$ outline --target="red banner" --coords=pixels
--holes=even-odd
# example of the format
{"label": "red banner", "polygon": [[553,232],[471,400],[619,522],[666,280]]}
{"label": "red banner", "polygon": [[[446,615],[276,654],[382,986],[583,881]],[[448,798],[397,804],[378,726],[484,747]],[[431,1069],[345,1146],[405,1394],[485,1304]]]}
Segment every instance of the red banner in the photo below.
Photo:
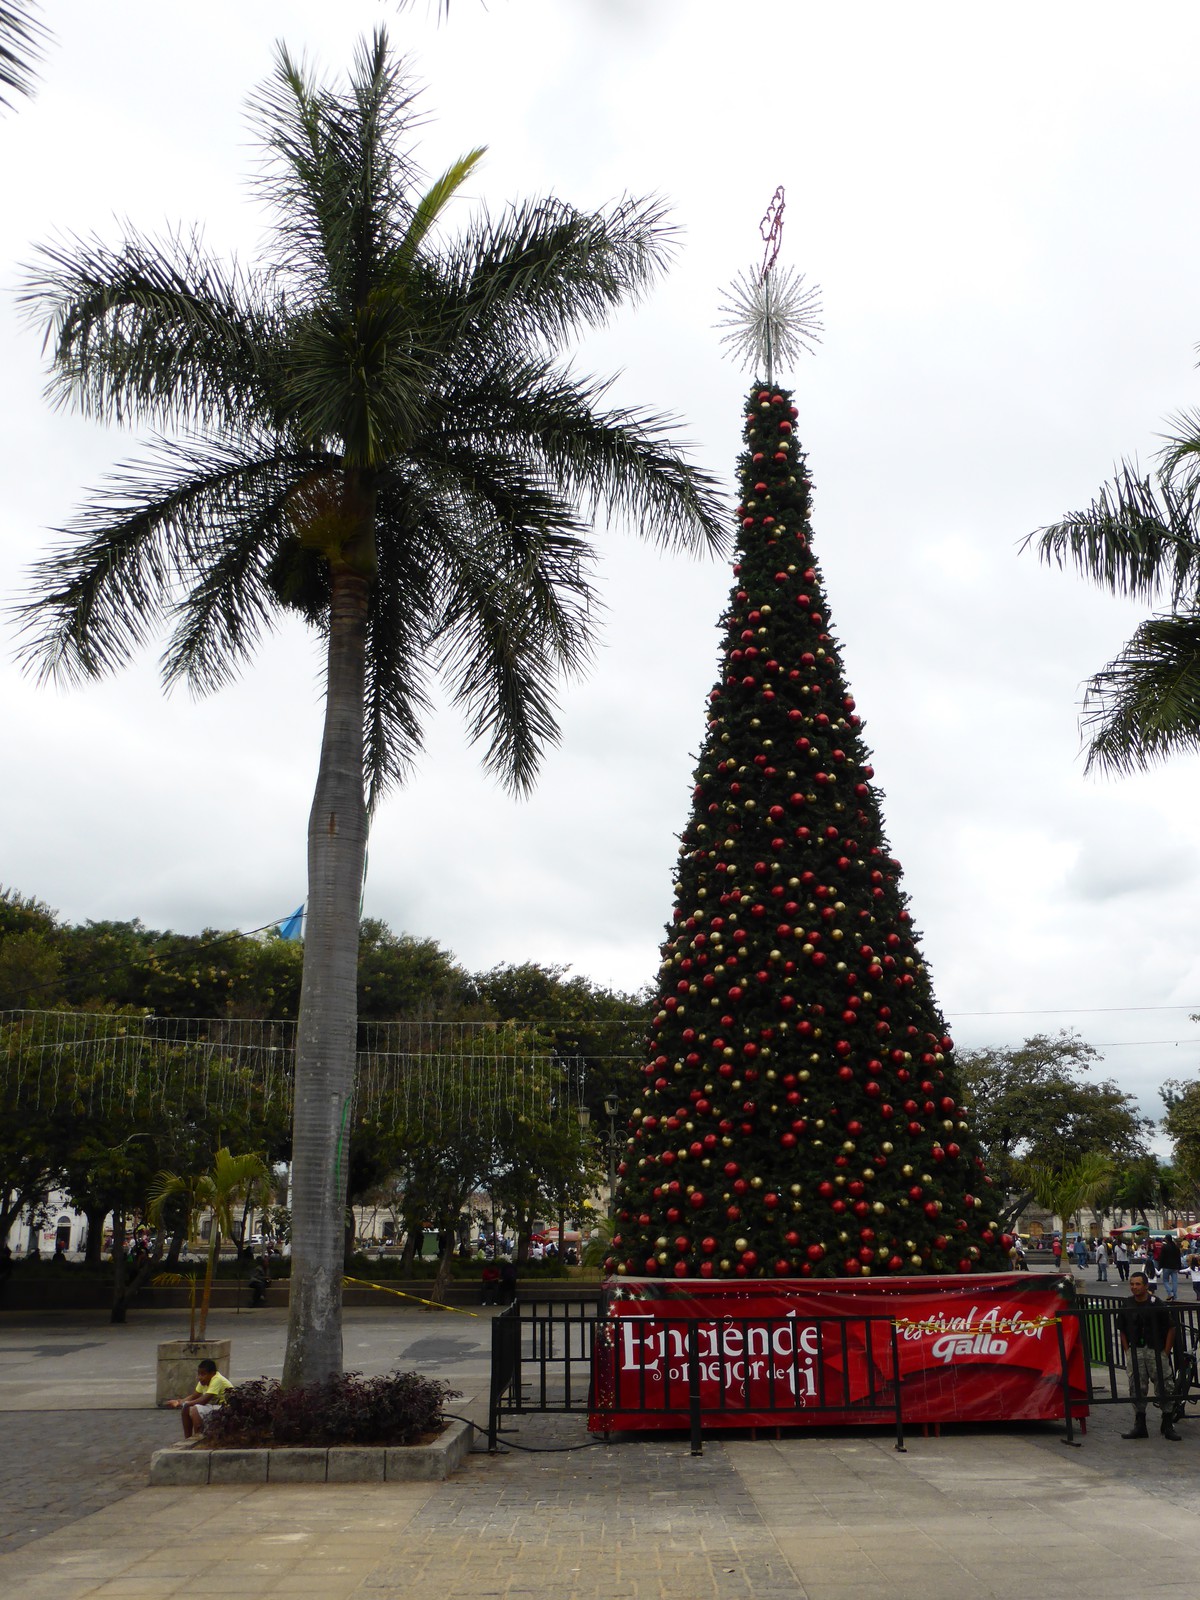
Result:
{"label": "red banner", "polygon": [[1064,1417],[1064,1363],[1074,1418],[1087,1415],[1085,1359],[1071,1278],[1014,1273],[896,1280],[775,1280],[744,1284],[695,1280],[627,1279],[607,1286],[606,1315],[595,1343],[593,1431],[677,1428],[686,1425],[695,1389],[705,1428],[891,1422],[896,1416],[898,1378],[901,1416],[906,1423],[1051,1419]]}

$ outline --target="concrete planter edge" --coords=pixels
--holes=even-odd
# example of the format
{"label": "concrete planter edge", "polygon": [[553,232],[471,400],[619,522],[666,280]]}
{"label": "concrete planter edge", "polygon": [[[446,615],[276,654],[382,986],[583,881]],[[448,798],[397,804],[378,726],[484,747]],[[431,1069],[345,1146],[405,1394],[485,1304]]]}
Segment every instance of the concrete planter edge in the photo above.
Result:
{"label": "concrete planter edge", "polygon": [[458,1469],[470,1449],[475,1431],[470,1423],[449,1419],[441,1436],[431,1444],[405,1447],[389,1446],[304,1447],[271,1449],[208,1450],[196,1447],[195,1441],[183,1441],[152,1453],[149,1480],[151,1487],[173,1487],[265,1483],[323,1483],[441,1481]]}

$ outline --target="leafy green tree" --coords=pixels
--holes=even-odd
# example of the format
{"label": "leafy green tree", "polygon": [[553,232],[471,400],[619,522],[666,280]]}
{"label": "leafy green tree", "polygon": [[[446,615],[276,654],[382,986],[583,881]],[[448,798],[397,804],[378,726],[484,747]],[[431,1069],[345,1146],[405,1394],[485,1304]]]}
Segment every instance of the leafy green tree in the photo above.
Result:
{"label": "leafy green tree", "polygon": [[358,977],[358,1015],[361,1020],[380,1020],[424,1016],[449,1018],[459,1014],[476,1002],[475,984],[468,973],[434,941],[395,933],[382,921],[364,918],[360,930]]}
{"label": "leafy green tree", "polygon": [[1180,1185],[1179,1175],[1170,1167],[1160,1162],[1154,1154],[1147,1153],[1134,1160],[1127,1162],[1118,1172],[1112,1198],[1114,1206],[1120,1211],[1141,1217],[1144,1224],[1149,1224],[1149,1210],[1170,1212],[1176,1203]]}
{"label": "leafy green tree", "polygon": [[1109,1079],[1091,1083],[1082,1076],[1100,1055],[1075,1033],[1065,1030],[1055,1035],[1034,1034],[1017,1047],[965,1050],[958,1060],[962,1085],[990,1173],[1008,1198],[1004,1218],[1010,1226],[1035,1195],[1027,1176],[1031,1169],[1057,1174],[1067,1170],[1080,1156],[1097,1151],[1108,1152],[1119,1165],[1144,1154],[1146,1134],[1152,1124],[1140,1114],[1134,1099]]}
{"label": "leafy green tree", "polygon": [[604,1100],[614,1096],[626,1116],[638,1093],[638,1074],[644,1037],[653,1011],[649,992],[634,996],[601,986],[580,975],[569,976],[565,967],[527,962],[501,964],[475,978],[480,999],[498,1018],[535,1025],[552,1040],[555,1053],[564,1065],[573,1064],[582,1079],[583,1099],[597,1125],[604,1114]]}
{"label": "leafy green tree", "polygon": [[348,90],[323,88],[285,51],[255,106],[269,156],[260,183],[276,222],[273,255],[261,272],[227,267],[206,254],[195,235],[44,247],[25,288],[25,305],[51,335],[54,397],[104,422],[138,416],[174,433],[91,498],[66,544],[41,562],[27,609],[31,659],[59,678],[91,678],[120,666],[164,620],[175,626],[165,657],[165,679],[211,690],[240,667],[281,608],[301,614],[326,642],[325,725],[309,831],[309,891],[297,1057],[292,1288],[285,1380],[292,1385],[341,1370],[341,1231],[347,1180],[345,1137],[353,1090],[359,914],[369,799],[401,777],[420,746],[429,678],[439,676],[485,750],[485,765],[520,791],[532,786],[542,750],[557,736],[556,682],[588,661],[597,626],[585,516],[602,503],[668,547],[723,547],[717,484],[684,461],[659,418],[601,408],[604,384],[574,375],[557,357],[578,330],[599,324],[658,277],[671,243],[660,203],[628,200],[591,214],[547,198],[480,221],[443,243],[436,226],[483,153],[474,150],[425,188],[406,145],[415,126],[414,97],[381,32],[359,51]]}
{"label": "leafy green tree", "polygon": [[1037,531],[1026,540],[1046,563],[1073,567],[1082,577],[1113,594],[1166,608],[1141,623],[1118,655],[1088,680],[1082,709],[1088,769],[1130,774],[1200,745],[1200,412],[1183,412],[1173,419],[1154,474],[1143,473],[1134,462],[1123,461],[1114,479],[1102,487],[1089,506]]}
{"label": "leafy green tree", "polygon": [[1160,1090],[1166,1109],[1164,1126],[1172,1141],[1175,1173],[1180,1191],[1187,1196],[1192,1209],[1200,1209],[1200,1081],[1183,1082],[1178,1080],[1167,1080]]}
{"label": "leafy green tree", "polygon": [[54,1003],[61,990],[63,979],[62,957],[54,935],[30,931],[11,934],[0,940],[0,1010],[32,1008],[42,1008]]}

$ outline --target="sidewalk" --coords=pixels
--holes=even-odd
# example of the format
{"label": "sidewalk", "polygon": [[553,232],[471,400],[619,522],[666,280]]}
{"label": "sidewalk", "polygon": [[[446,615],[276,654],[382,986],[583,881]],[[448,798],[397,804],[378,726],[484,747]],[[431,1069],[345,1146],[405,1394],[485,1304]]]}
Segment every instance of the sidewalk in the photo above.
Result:
{"label": "sidewalk", "polygon": [[[913,1437],[904,1456],[885,1432],[800,1433],[775,1441],[708,1443],[697,1461],[679,1436],[589,1446],[571,1453],[475,1455],[448,1484],[136,1490],[98,1512],[81,1503],[79,1518],[0,1556],[0,1592],[9,1600],[131,1600],[135,1597],[321,1596],[323,1600],[481,1600],[494,1596],[543,1600],[859,1600],[975,1600],[1036,1594],[1043,1600],[1135,1594],[1191,1600],[1200,1590],[1200,1421],[1182,1424],[1184,1444],[1121,1441],[1129,1411],[1120,1405],[1095,1412],[1081,1450],[1064,1447],[1061,1427],[948,1429],[939,1440]],[[131,1362],[110,1380],[129,1392],[160,1328],[4,1325],[0,1326],[0,1486],[38,1475],[47,1440],[69,1453],[72,1433],[112,1425],[114,1450],[125,1428],[171,1440],[177,1419],[146,1406],[109,1412],[87,1408],[86,1377]],[[401,1356],[469,1390],[468,1415],[480,1402],[487,1323],[463,1318],[358,1313],[347,1321],[347,1360],[375,1371]],[[587,1442],[578,1419],[526,1419],[504,1442],[556,1447]],[[279,1320],[236,1331],[235,1371],[249,1374],[237,1352],[282,1345]],[[25,1382],[39,1404],[20,1410]],[[1136,1574],[1119,1556],[1137,1550]]]}

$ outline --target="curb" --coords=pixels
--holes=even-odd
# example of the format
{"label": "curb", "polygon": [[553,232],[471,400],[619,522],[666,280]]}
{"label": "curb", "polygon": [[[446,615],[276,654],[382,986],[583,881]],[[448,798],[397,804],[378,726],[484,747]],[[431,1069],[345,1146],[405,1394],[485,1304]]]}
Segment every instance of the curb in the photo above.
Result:
{"label": "curb", "polygon": [[194,1441],[185,1441],[152,1453],[149,1480],[151,1487],[281,1483],[342,1483],[424,1481],[444,1480],[458,1469],[471,1447],[475,1429],[467,1422],[448,1420],[441,1436],[430,1445],[381,1447],[278,1448],[211,1450],[196,1448]]}

